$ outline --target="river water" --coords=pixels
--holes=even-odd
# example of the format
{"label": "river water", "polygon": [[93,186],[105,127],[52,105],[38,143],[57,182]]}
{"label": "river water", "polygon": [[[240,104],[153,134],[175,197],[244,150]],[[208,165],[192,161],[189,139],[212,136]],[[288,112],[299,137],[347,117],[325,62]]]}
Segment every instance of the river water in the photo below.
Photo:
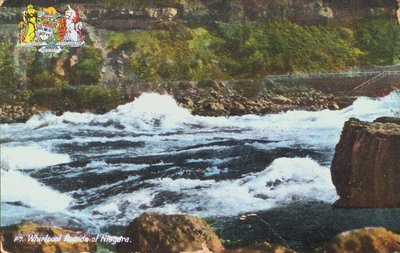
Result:
{"label": "river water", "polygon": [[103,115],[84,113],[66,113],[61,116],[56,116],[49,113],[34,116],[27,123],[2,125],[1,148],[1,226],[13,224],[26,220],[44,220],[70,223],[74,222],[92,231],[112,231],[112,227],[122,227],[142,213],[152,211],[171,214],[187,213],[214,218],[223,233],[225,227],[234,226],[225,222],[247,212],[269,212],[295,206],[299,203],[323,206],[325,212],[338,197],[331,181],[329,168],[344,122],[352,117],[369,121],[382,116],[391,116],[400,112],[400,93],[393,93],[381,99],[359,98],[350,107],[336,111],[325,110],[316,112],[296,111],[262,116],[250,115],[231,117],[203,117],[191,115],[189,111],[177,105],[174,99],[168,95],[144,94],[133,102],[121,106]]}

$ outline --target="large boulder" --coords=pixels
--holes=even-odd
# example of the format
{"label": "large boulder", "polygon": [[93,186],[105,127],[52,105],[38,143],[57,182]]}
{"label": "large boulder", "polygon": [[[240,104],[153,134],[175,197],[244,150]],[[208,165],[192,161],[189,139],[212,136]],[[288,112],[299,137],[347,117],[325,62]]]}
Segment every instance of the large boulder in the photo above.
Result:
{"label": "large boulder", "polygon": [[80,242],[76,241],[84,238],[90,238],[83,231],[73,231],[56,227],[51,227],[34,223],[24,223],[24,224],[9,226],[0,228],[0,252],[5,253],[5,252],[20,253],[43,253],[66,252],[73,253],[92,252],[96,252],[96,243],[88,242]]}
{"label": "large boulder", "polygon": [[392,253],[400,251],[400,236],[393,233],[389,231],[384,228],[366,228],[362,229],[354,230],[342,233],[333,238],[332,240],[320,249],[315,252],[319,253]]}
{"label": "large boulder", "polygon": [[197,217],[185,215],[167,215],[151,213],[145,213],[133,221],[128,227],[125,232],[124,237],[130,237],[130,243],[121,243],[117,245],[117,253],[124,253],[137,252],[146,253],[167,253],[190,252],[209,250],[215,253],[222,252],[224,248],[219,238],[205,221]]}
{"label": "large boulder", "polygon": [[400,123],[398,118],[380,118],[373,122],[365,122],[354,119],[350,119],[345,125],[342,133],[340,141],[337,145],[335,154],[331,168],[332,179],[340,198],[335,204],[336,207],[352,208],[385,208],[400,207]]}

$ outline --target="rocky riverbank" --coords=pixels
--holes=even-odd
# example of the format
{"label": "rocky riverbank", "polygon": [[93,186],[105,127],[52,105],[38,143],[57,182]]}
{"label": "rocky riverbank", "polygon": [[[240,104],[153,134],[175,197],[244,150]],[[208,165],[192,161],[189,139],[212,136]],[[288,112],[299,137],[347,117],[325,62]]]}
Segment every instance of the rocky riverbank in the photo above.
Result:
{"label": "rocky riverbank", "polygon": [[250,114],[254,114],[259,115],[282,112],[290,110],[303,110],[314,111],[326,109],[340,109],[339,103],[344,107],[350,104],[344,103],[335,95],[304,86],[279,85],[275,85],[259,80],[245,80],[241,81],[209,81],[191,82],[165,83],[149,88],[137,86],[133,88],[129,87],[123,92],[131,99],[138,96],[144,92],[156,92],[162,94],[171,94],[179,104],[188,109],[195,115],[208,116],[232,116]]}
{"label": "rocky riverbank", "polygon": [[39,114],[40,112],[45,110],[46,109],[40,110],[36,107],[36,106],[25,103],[17,103],[13,104],[6,104],[0,105],[0,124],[19,123],[26,122],[29,118],[36,114]]}
{"label": "rocky riverbank", "polygon": [[[132,101],[144,93],[149,93],[154,92],[173,96],[177,103],[191,111],[191,114],[205,116],[232,116],[250,114],[261,115],[282,112],[292,110],[303,110],[314,111],[326,109],[339,109],[344,106],[348,106],[356,97],[351,98],[344,102],[332,94],[307,88],[303,89],[279,87],[270,87],[266,86],[262,83],[252,81],[240,82],[204,81],[206,82],[186,82],[163,84],[156,86],[146,87],[146,85],[140,86],[131,86],[127,88],[122,88],[120,92],[118,104],[123,104]],[[79,95],[74,98],[61,98],[57,96],[47,96],[43,98],[36,96],[31,103],[7,104],[0,107],[0,123],[12,123],[23,122],[29,119],[32,115],[46,111],[50,111],[58,115],[68,111],[103,113],[113,109],[116,104],[112,103],[107,104],[104,100],[98,100],[90,104],[84,101],[80,101],[70,102],[74,99],[88,99]],[[75,90],[74,93],[80,93]],[[82,106],[76,107],[77,104]]]}
{"label": "rocky riverbank", "polygon": [[0,124],[8,123],[25,122],[33,115],[47,110],[59,116],[66,111],[83,112],[91,112],[101,114],[114,109],[117,105],[131,102],[144,93],[155,93],[171,95],[181,106],[190,110],[192,114],[204,116],[234,116],[250,114],[260,115],[271,114],[293,110],[317,111],[326,109],[335,110],[347,107],[360,96],[380,97],[396,90],[399,84],[391,82],[391,88],[388,92],[385,79],[371,88],[367,88],[355,94],[349,91],[363,79],[351,77],[340,77],[331,80],[330,85],[322,85],[323,79],[311,78],[303,80],[296,78],[280,81],[272,81],[268,79],[225,81],[194,81],[168,82],[156,84],[146,83],[125,83],[117,88],[104,86],[81,86],[77,87],[71,86],[63,88],[47,89],[36,91],[33,96],[24,103],[4,104],[0,107]]}
{"label": "rocky riverbank", "polygon": [[[119,237],[104,237],[111,238],[107,247],[112,249],[103,249],[104,246],[96,245],[92,240],[99,242],[101,236],[92,236],[82,231],[72,230],[32,223],[28,223],[0,228],[0,248],[2,253],[14,252],[32,253],[69,252],[73,253],[90,252],[112,252],[123,253],[127,252],[158,253],[285,253],[302,252],[266,242],[254,243],[244,246],[223,245],[223,242],[206,221],[198,217],[187,215],[166,215],[151,213],[145,213],[133,221],[127,228],[123,236]],[[341,233],[311,252],[319,253],[328,252],[336,253],[342,252],[367,253],[395,252],[400,249],[400,236],[384,228],[364,228]]]}

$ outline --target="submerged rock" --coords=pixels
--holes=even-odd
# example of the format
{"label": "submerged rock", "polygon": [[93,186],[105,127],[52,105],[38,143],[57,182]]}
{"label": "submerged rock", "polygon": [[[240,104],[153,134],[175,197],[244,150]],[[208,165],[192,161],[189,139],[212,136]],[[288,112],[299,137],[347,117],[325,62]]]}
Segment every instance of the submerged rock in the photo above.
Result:
{"label": "submerged rock", "polygon": [[389,231],[384,228],[366,228],[344,232],[340,234],[335,237],[328,243],[320,249],[315,252],[320,253],[343,253],[347,252],[356,253],[392,253],[400,251],[400,236],[393,233],[394,232]]}
{"label": "submerged rock", "polygon": [[336,207],[349,208],[385,208],[400,207],[400,128],[399,119],[393,118],[381,118],[373,122],[365,122],[354,119],[346,122],[342,133],[340,141],[336,146],[336,150],[331,169],[332,179],[340,199],[334,204]]}
{"label": "submerged rock", "polygon": [[219,238],[205,221],[197,217],[185,215],[167,215],[151,213],[145,213],[133,221],[128,227],[125,232],[124,237],[130,237],[130,243],[121,243],[117,245],[117,253],[137,252],[146,253],[162,253],[195,252],[197,251],[202,252],[207,249],[215,253],[223,252],[224,248]]}
{"label": "submerged rock", "polygon": [[[66,252],[74,253],[91,252],[96,252],[96,244],[91,242],[84,232],[80,231],[73,231],[56,227],[51,227],[42,225],[35,223],[25,223],[25,224],[9,226],[0,228],[1,241],[1,245],[3,248],[1,252],[24,253],[43,253]],[[84,238],[88,238],[88,242],[77,242],[77,238],[84,240]]]}

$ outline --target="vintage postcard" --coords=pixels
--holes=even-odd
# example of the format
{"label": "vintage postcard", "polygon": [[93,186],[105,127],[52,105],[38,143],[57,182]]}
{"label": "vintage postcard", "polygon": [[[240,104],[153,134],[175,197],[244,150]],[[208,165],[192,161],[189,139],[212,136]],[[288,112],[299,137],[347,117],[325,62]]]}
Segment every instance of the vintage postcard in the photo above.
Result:
{"label": "vintage postcard", "polygon": [[393,253],[400,252],[400,3],[394,0],[359,1],[297,0],[155,0],[151,1],[133,0],[0,0],[0,106],[1,188],[0,253],[92,252],[97,253],[230,253]]}

